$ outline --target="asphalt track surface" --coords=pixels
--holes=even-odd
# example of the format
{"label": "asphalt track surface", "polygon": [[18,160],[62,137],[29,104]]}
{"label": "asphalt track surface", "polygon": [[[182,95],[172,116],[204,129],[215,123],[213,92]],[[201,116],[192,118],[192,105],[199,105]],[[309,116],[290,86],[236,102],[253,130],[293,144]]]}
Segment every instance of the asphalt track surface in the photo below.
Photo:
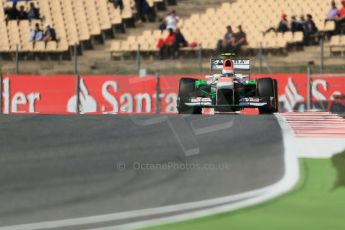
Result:
{"label": "asphalt track surface", "polygon": [[280,180],[284,173],[284,152],[281,130],[275,116],[245,116],[237,115],[197,116],[148,116],[144,115],[132,116],[75,116],[21,115],[19,116],[0,116],[0,227],[4,226],[90,216],[164,206],[208,199],[237,194],[270,185]]}

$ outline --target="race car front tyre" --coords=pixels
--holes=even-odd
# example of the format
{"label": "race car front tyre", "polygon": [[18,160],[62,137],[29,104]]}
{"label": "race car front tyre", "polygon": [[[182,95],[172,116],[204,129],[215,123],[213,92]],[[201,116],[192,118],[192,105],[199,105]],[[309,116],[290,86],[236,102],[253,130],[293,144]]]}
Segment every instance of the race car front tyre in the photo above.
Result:
{"label": "race car front tyre", "polygon": [[274,85],[274,112],[278,112],[279,110],[279,101],[278,88],[278,84],[277,80],[273,79]]}
{"label": "race car front tyre", "polygon": [[260,97],[265,97],[267,98],[272,97],[274,98],[274,102],[273,105],[266,107],[259,108],[260,114],[271,114],[277,112],[278,112],[278,90],[277,81],[273,79],[269,78],[263,78],[257,80],[257,95]]}
{"label": "race car front tyre", "polygon": [[194,107],[186,106],[185,103],[192,97],[193,97],[197,95],[196,83],[195,85],[196,79],[186,78],[181,78],[179,84],[179,91],[177,105],[178,113],[181,114],[201,114],[202,112],[202,108],[200,107]]}

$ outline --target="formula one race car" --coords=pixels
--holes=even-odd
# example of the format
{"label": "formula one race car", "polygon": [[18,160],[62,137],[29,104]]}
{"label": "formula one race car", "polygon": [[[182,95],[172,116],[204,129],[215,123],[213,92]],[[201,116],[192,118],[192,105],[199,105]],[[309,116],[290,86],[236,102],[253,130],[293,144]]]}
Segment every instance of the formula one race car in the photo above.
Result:
{"label": "formula one race car", "polygon": [[206,80],[187,78],[181,78],[179,85],[179,92],[177,102],[177,107],[179,114],[201,114],[203,108],[213,108],[217,112],[237,112],[244,108],[258,108],[261,115],[262,114],[269,114],[278,112],[278,88],[277,81],[271,78],[263,78],[255,80],[250,80],[250,73],[247,75],[239,74],[234,72],[235,70],[242,71],[250,71],[250,60],[245,60],[231,59],[232,54],[223,54],[221,59],[211,59],[211,72],[214,70],[222,70],[222,74],[215,74],[206,76]]}

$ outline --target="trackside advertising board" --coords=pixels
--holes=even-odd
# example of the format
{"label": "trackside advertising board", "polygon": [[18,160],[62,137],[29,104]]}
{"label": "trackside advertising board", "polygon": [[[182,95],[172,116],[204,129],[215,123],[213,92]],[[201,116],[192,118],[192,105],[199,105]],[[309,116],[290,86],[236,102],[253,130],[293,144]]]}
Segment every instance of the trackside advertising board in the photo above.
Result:
{"label": "trackside advertising board", "polygon": [[[345,75],[333,75],[324,75],[321,77],[313,77],[311,82],[312,102],[312,109],[317,110],[345,113],[345,103],[344,99],[337,99],[345,96]],[[308,82],[306,74],[272,74],[268,75],[254,75],[253,78],[271,77],[278,80],[279,94],[279,101],[280,103],[279,112],[289,112],[294,111],[303,112],[305,111],[308,97],[307,94],[308,90],[307,83]]]}
{"label": "trackside advertising board", "polygon": [[66,103],[75,93],[77,86],[77,82],[75,77],[62,75],[57,76],[53,75],[49,76],[20,75],[16,76],[12,75],[8,76],[4,75],[2,79],[2,110],[4,114],[15,113],[24,113],[61,114],[65,114],[69,112],[66,109]]}
{"label": "trackside advertising board", "polygon": [[[82,76],[80,79],[80,109],[82,113],[101,114],[137,113],[144,113],[148,114],[155,113],[156,109],[155,97],[156,95],[156,79],[152,77],[143,78],[135,77],[98,76]],[[71,112],[75,112],[76,105],[76,101],[70,101],[68,105],[68,110]]]}
{"label": "trackside advertising board", "polygon": [[[159,92],[160,113],[165,114],[172,114],[176,113],[176,104],[177,94],[180,76],[161,76],[158,83],[155,76],[150,76],[142,78],[137,76],[80,76],[78,85],[78,78],[74,75],[52,75],[46,76],[42,75],[38,76],[32,75],[4,75],[2,79],[2,111],[6,114],[38,113],[43,114],[71,114],[76,113],[78,107],[81,114],[152,114],[156,113],[157,105],[157,88]],[[301,111],[305,110],[307,95],[307,78],[306,74],[272,74],[268,75],[252,75],[252,78],[272,77],[278,80],[279,90],[280,111]],[[341,95],[345,96],[345,74],[337,76],[328,75],[313,78],[312,85],[313,102],[318,109],[318,104],[322,104],[324,110],[332,110],[332,105],[337,102],[341,108],[341,103],[338,99]],[[77,95],[77,88],[79,88],[79,98]],[[194,76],[195,79],[201,76]],[[76,105],[79,99],[79,106]]]}

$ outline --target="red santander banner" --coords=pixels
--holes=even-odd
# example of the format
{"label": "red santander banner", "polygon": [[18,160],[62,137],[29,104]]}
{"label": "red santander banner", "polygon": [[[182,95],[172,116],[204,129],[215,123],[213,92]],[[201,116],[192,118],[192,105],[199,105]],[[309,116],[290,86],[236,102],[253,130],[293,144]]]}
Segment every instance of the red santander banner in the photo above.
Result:
{"label": "red santander banner", "polygon": [[[82,113],[107,114],[119,114],[134,113],[141,114],[141,113],[148,114],[156,113],[156,86],[157,82],[155,77],[148,77],[142,78],[134,76],[80,76],[80,110]],[[75,112],[76,104],[75,100],[68,105],[69,110]]]}
{"label": "red santander banner", "polygon": [[[79,81],[79,97],[77,97],[77,77],[73,75],[54,75],[44,76],[22,75],[5,75],[2,80],[2,108],[4,114],[27,113],[54,114],[71,114],[76,113],[78,107],[81,114],[151,114],[156,113],[157,105],[157,79],[153,76],[144,77],[130,76],[80,76]],[[290,111],[304,111],[307,97],[307,78],[306,74],[269,74],[267,75],[252,75],[252,78],[270,77],[278,79],[280,108],[281,112]],[[345,95],[345,73],[344,76],[325,76],[313,78],[312,85],[312,89],[313,101],[324,102],[328,102],[336,100],[336,96]],[[176,101],[180,76],[162,76],[159,81],[159,93],[160,112],[164,114],[172,114],[176,113]],[[79,98],[79,106],[76,105]]]}
{"label": "red santander banner", "polygon": [[31,113],[54,114],[68,114],[66,103],[75,92],[77,88],[77,82],[75,77],[66,75],[62,76],[58,75],[43,76],[25,75],[9,75],[3,76],[2,83],[2,110],[4,114],[15,113]]}
{"label": "red santander banner", "polygon": [[[333,112],[345,112],[345,100],[336,98],[345,97],[345,75],[338,75],[326,74],[321,76],[313,76],[311,81],[312,109],[317,110],[321,110]],[[264,75],[254,75],[253,78],[271,77],[278,80],[279,94],[279,101],[280,103],[279,112],[289,112],[293,111],[304,112],[307,108],[307,103],[308,95],[307,97],[308,90],[307,83],[308,85],[307,74],[268,74]]]}

